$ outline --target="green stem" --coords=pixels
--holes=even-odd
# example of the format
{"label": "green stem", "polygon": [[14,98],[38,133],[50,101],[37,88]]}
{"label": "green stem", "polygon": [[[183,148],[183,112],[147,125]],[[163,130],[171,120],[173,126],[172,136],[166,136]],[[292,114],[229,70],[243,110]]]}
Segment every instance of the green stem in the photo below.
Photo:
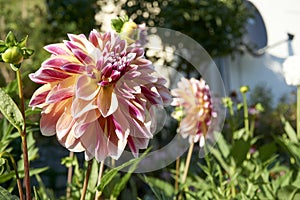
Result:
{"label": "green stem", "polygon": [[300,86],[298,86],[297,89],[297,117],[296,121],[297,120],[296,124],[297,128],[297,136],[299,140],[300,138]]}
{"label": "green stem", "polygon": [[18,170],[16,163],[13,157],[10,153],[4,152],[0,154],[0,157],[5,156],[9,157],[13,166],[15,172],[17,183],[18,189],[20,200],[24,200],[23,191],[21,181],[19,177]]}
{"label": "green stem", "polygon": [[18,86],[19,96],[20,102],[21,112],[23,116],[24,122],[24,126],[23,131],[21,131],[19,130],[21,136],[22,142],[23,155],[24,163],[24,177],[26,193],[26,200],[31,200],[30,178],[29,171],[29,164],[28,153],[26,135],[26,125],[25,110],[25,106],[23,93],[23,89],[21,75],[20,70],[18,70],[16,71]]}
{"label": "green stem", "polygon": [[176,160],[176,167],[175,182],[175,191],[178,191],[179,189],[179,172],[180,162],[180,158],[179,156]]}
{"label": "green stem", "polygon": [[80,200],[85,200],[86,193],[88,185],[90,175],[92,167],[93,161],[94,160],[90,160],[89,162],[88,160],[88,165],[87,167],[86,174],[83,187],[82,194]]}
{"label": "green stem", "polygon": [[[100,166],[98,177],[97,183],[97,187],[100,185],[104,169],[104,161],[101,161]],[[98,191],[98,188],[96,191],[95,200],[100,200],[100,196],[101,198],[102,191]]]}
{"label": "green stem", "polygon": [[[72,177],[73,171],[73,167],[72,165],[68,167],[67,183],[66,195],[66,199],[69,199],[71,196],[71,187]],[[70,150],[69,157],[72,158],[74,157],[74,152],[71,152]]]}
{"label": "green stem", "polygon": [[243,97],[243,101],[244,117],[244,121],[245,131],[248,138],[249,136],[252,137],[252,135],[250,135],[249,130],[249,120],[248,111],[248,107],[247,103],[246,94],[243,93],[242,95]]}
{"label": "green stem", "polygon": [[186,180],[188,172],[191,159],[194,145],[194,142],[191,142],[187,156],[186,162],[185,164],[184,173],[182,179],[182,184],[184,184]]}

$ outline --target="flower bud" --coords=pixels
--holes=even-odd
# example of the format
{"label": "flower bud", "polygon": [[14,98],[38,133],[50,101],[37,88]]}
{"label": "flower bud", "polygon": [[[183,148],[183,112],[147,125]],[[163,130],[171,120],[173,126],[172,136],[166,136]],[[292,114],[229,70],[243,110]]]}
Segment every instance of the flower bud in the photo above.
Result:
{"label": "flower bud", "polygon": [[130,36],[135,29],[137,29],[137,24],[135,22],[131,21],[128,21],[124,23],[121,30],[121,33],[126,33],[126,35],[130,37]]}
{"label": "flower bud", "polygon": [[249,87],[247,86],[244,86],[240,87],[240,92],[243,93],[247,93],[249,91]]}
{"label": "flower bud", "polygon": [[2,60],[7,63],[9,63],[15,65],[19,64],[23,61],[23,57],[22,52],[19,47],[15,46],[11,47],[10,47],[6,50],[5,51],[2,55]]}
{"label": "flower bud", "polygon": [[137,24],[136,23],[131,21],[128,21],[124,23],[120,32],[121,38],[126,40],[129,44],[133,43],[136,41],[133,38],[134,33],[137,28]]}

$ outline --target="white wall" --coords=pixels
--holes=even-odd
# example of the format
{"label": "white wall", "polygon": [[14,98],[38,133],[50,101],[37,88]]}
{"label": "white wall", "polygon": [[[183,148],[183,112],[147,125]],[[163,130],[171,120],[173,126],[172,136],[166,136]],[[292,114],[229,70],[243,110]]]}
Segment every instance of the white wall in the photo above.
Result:
{"label": "white wall", "polygon": [[295,36],[293,41],[284,43],[269,49],[267,51],[262,57],[253,57],[252,55],[248,54],[236,57],[235,60],[228,58],[224,61],[227,68],[226,73],[227,80],[225,80],[227,90],[231,91],[234,90],[239,90],[239,87],[243,85],[247,85],[253,88],[257,85],[266,85],[267,87],[272,89],[272,92],[275,98],[276,103],[280,97],[285,94],[289,94],[296,89],[295,88],[286,84],[284,78],[282,71],[282,64],[289,55],[300,55],[300,0],[250,0],[257,8],[260,12],[265,22],[268,38],[268,45],[274,44],[287,38],[287,31],[295,35]]}

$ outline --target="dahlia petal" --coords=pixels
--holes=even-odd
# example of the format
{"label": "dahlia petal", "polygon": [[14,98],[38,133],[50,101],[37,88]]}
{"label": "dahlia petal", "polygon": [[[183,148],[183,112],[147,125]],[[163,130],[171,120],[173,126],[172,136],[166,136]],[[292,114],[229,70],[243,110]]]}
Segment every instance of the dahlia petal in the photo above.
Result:
{"label": "dahlia petal", "polygon": [[98,162],[102,161],[103,160],[107,157],[108,152],[106,143],[106,139],[104,137],[103,131],[97,121],[90,123],[85,132],[80,138],[81,141],[84,147],[85,147],[86,153],[87,158],[95,157]]}
{"label": "dahlia petal", "polygon": [[33,82],[41,84],[44,84],[52,82],[60,81],[65,79],[69,77],[71,75],[66,74],[61,71],[48,68],[44,69],[40,68],[41,69],[32,74],[29,74],[29,77]]}
{"label": "dahlia petal", "polygon": [[89,77],[85,75],[83,75],[79,77],[76,84],[76,97],[77,97],[84,100],[89,101],[96,97],[100,89],[100,88],[97,84],[96,80]]}
{"label": "dahlia petal", "polygon": [[158,104],[160,105],[163,104],[162,100],[160,95],[155,87],[151,87],[151,89],[148,88],[144,86],[143,87],[142,85],[141,90],[144,95],[149,101],[150,103],[155,105]]}
{"label": "dahlia petal", "polygon": [[74,98],[72,102],[71,110],[72,116],[76,119],[80,117],[84,114],[98,108],[94,101],[85,101],[78,98]]}
{"label": "dahlia petal", "polygon": [[83,34],[76,35],[74,34],[67,34],[70,40],[77,43],[84,45],[85,44],[81,41],[86,40],[86,36]]}
{"label": "dahlia petal", "polygon": [[68,98],[72,97],[74,94],[73,88],[62,88],[64,89],[56,90],[57,91],[52,90],[48,95],[46,101],[48,104],[55,103],[59,102]]}
{"label": "dahlia petal", "polygon": [[129,136],[127,142],[128,140],[128,144],[131,151],[134,157],[137,158],[138,156],[138,151],[137,147],[136,147],[134,142],[131,136]]}
{"label": "dahlia petal", "polygon": [[56,56],[52,56],[46,60],[42,63],[42,68],[50,68],[59,69],[64,65],[68,63],[78,63],[78,61],[74,56],[68,55],[58,55]]}
{"label": "dahlia petal", "polygon": [[44,49],[54,55],[70,55],[71,53],[69,49],[65,46],[66,45],[62,43],[58,43],[56,44],[51,44],[44,47]]}
{"label": "dahlia petal", "polygon": [[107,134],[107,147],[109,156],[110,156],[115,159],[118,159],[123,151],[127,143],[126,139],[124,140],[120,140],[117,136],[115,130],[115,124],[112,116],[109,116],[107,120],[106,120],[104,132]]}
{"label": "dahlia petal", "polygon": [[79,64],[71,63],[70,63],[63,65],[62,68],[64,71],[71,73],[80,74],[84,72],[85,71],[85,67],[83,65]]}
{"label": "dahlia petal", "polygon": [[106,87],[101,87],[99,96],[98,97],[97,103],[99,107],[99,110],[104,118],[110,115],[115,112],[118,106],[118,100],[114,92],[112,91],[114,90],[113,86],[110,86]]}
{"label": "dahlia petal", "polygon": [[91,42],[96,48],[99,47],[99,43],[98,38],[100,38],[100,35],[95,29],[91,31],[89,37],[89,39]]}
{"label": "dahlia petal", "polygon": [[74,127],[72,127],[72,128],[69,132],[69,133],[65,135],[66,136],[60,139],[58,139],[60,143],[64,146],[69,150],[75,152],[81,152],[85,150],[85,149],[80,140],[75,138],[73,135],[73,131]]}
{"label": "dahlia petal", "polygon": [[64,111],[58,120],[56,125],[57,137],[60,140],[68,134],[74,125],[75,124],[75,120],[73,118],[69,113],[65,112]]}
{"label": "dahlia petal", "polygon": [[89,123],[94,121],[98,119],[101,115],[98,109],[93,109],[95,110],[90,110],[90,111],[85,113],[76,119],[77,123],[80,124]]}
{"label": "dahlia petal", "polygon": [[77,49],[73,50],[73,52],[76,57],[80,62],[88,65],[93,63],[94,62],[93,58],[89,56],[86,52],[81,51],[83,50],[78,50]]}
{"label": "dahlia petal", "polygon": [[41,106],[37,106],[42,104],[45,103],[46,98],[51,89],[51,85],[50,84],[46,84],[42,86],[36,90],[33,94],[29,103],[29,106],[33,107],[35,106],[39,107]]}
{"label": "dahlia petal", "polygon": [[116,134],[120,141],[121,140],[126,140],[128,136],[130,131],[130,127],[127,119],[121,111],[120,109],[117,109],[113,116],[113,118],[115,129]]}
{"label": "dahlia petal", "polygon": [[41,116],[40,125],[40,129],[42,134],[46,136],[51,136],[56,134],[56,125],[58,120],[64,111],[65,106],[68,105],[69,101],[67,100],[61,102],[60,103],[52,104],[46,107],[46,109],[44,109],[44,111]]}

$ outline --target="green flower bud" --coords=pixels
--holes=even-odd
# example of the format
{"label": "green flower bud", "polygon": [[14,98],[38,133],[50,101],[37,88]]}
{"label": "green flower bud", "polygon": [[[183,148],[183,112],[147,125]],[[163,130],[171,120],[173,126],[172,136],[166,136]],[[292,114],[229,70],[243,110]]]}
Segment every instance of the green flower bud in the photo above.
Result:
{"label": "green flower bud", "polygon": [[247,86],[244,86],[240,87],[240,92],[243,93],[247,93],[249,91],[249,87]]}
{"label": "green flower bud", "polygon": [[14,47],[10,47],[7,49],[5,51],[2,55],[2,60],[7,63],[9,63],[15,65],[19,64],[23,61],[23,57],[22,52],[20,48],[16,46],[12,46]]}
{"label": "green flower bud", "polygon": [[137,24],[136,23],[131,21],[128,21],[124,23],[121,30],[120,34],[122,39],[126,40],[129,44],[131,44],[135,42],[134,38],[133,40],[132,38],[134,33],[137,28]]}

